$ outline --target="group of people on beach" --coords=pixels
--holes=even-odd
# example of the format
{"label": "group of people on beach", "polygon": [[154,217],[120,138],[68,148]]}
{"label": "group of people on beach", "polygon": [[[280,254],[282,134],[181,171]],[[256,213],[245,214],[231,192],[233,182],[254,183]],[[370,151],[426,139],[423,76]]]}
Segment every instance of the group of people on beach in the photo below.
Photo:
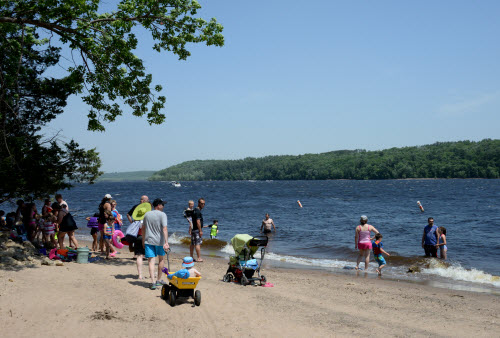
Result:
{"label": "group of people on beach", "polygon": [[[365,264],[365,271],[367,271],[369,264],[371,251],[373,251],[374,258],[378,265],[376,272],[381,276],[382,270],[386,265],[386,261],[383,255],[390,256],[390,254],[383,249],[382,234],[373,226],[367,223],[369,218],[365,215],[360,216],[360,223],[355,230],[355,247],[359,252],[355,269],[359,270],[360,263],[364,258]],[[427,257],[437,257],[437,251],[440,250],[440,258],[447,259],[446,227],[438,227],[434,225],[434,218],[428,217],[428,224],[424,228],[422,238],[422,247]],[[373,237],[371,236],[372,232],[376,235]]]}
{"label": "group of people on beach", "polygon": [[25,203],[24,199],[16,202],[17,208],[15,212],[11,212],[6,215],[4,211],[0,210],[0,220],[1,226],[11,230],[15,230],[21,239],[39,243],[49,248],[62,248],[66,234],[68,235],[70,248],[78,248],[78,242],[74,234],[75,230],[78,229],[75,221],[69,212],[68,204],[63,199],[60,193],[55,196],[55,202],[51,203],[51,199],[45,198],[41,213],[39,213],[35,203]]}
{"label": "group of people on beach", "polygon": [[[41,212],[38,213],[35,203],[26,203],[22,200],[17,200],[17,210],[6,215],[4,211],[0,210],[0,226],[13,229],[17,227],[17,232],[26,236],[23,240],[36,241],[49,248],[64,249],[64,239],[67,233],[69,240],[69,246],[74,249],[78,249],[78,243],[74,233],[78,228],[69,210],[68,203],[64,201],[61,194],[57,194],[53,203],[49,199],[45,199]],[[154,271],[156,257],[158,257],[158,277],[164,265],[164,257],[169,248],[168,237],[167,216],[163,210],[166,202],[161,199],[156,199],[150,204],[148,196],[142,195],[138,204],[134,205],[126,215],[129,223],[123,243],[129,244],[129,251],[134,252],[139,278],[143,279],[142,271],[143,257],[147,257],[152,284],[158,287]],[[91,228],[90,233],[93,239],[92,248],[94,252],[100,251],[106,258],[115,257],[117,250],[113,245],[112,238],[116,231],[121,231],[123,220],[117,209],[117,203],[110,194],[106,194],[99,204],[97,213],[92,216],[97,222]],[[391,256],[383,247],[382,235],[376,228],[368,223],[368,217],[362,214],[359,225],[355,228],[355,249],[359,250],[355,269],[359,270],[361,261],[365,261],[365,272],[368,268],[372,250],[377,266],[376,271],[380,276],[387,263],[383,255]],[[188,201],[188,205],[183,214],[188,223],[188,232],[190,236],[190,258],[196,251],[197,259],[193,262],[203,262],[201,255],[201,245],[203,241],[203,228],[210,228],[210,238],[215,239],[219,233],[219,225],[216,219],[209,225],[204,225],[202,211],[206,203],[204,198],[200,198],[196,208],[193,200]],[[447,259],[446,227],[434,225],[434,219],[430,216],[422,234],[422,247],[427,257],[437,257],[438,250],[442,259]],[[273,229],[276,233],[276,226],[267,212],[260,228],[261,233],[269,234]],[[92,217],[86,217],[90,224]]]}
{"label": "group of people on beach", "polygon": [[[165,201],[159,198],[150,203],[148,196],[142,195],[138,204],[134,205],[127,214],[130,224],[127,228],[123,242],[128,243],[130,252],[134,252],[139,279],[144,279],[142,272],[143,258],[147,258],[151,282],[150,289],[154,289],[166,283],[160,277],[163,271],[165,256],[169,252],[168,235],[168,219],[164,209]],[[194,208],[194,201],[189,201],[188,208],[183,212],[189,224],[189,233],[191,237],[190,256],[184,259],[183,266],[192,276],[200,276],[199,272],[194,268],[193,251],[196,250],[198,257],[197,262],[202,262],[200,245],[202,244],[203,228],[211,227],[211,237],[215,238],[218,233],[218,223],[216,219],[210,226],[203,226],[203,216],[201,212],[205,205],[205,200],[201,197],[198,201],[198,207]],[[106,246],[106,258],[113,257],[115,251],[111,239],[122,223],[115,221],[122,219],[116,208],[116,202],[112,201],[110,195],[105,195],[99,206],[99,230]],[[158,257],[157,273],[155,273],[156,259]],[[93,243],[97,244],[95,238]],[[101,245],[101,253],[103,248]]]}

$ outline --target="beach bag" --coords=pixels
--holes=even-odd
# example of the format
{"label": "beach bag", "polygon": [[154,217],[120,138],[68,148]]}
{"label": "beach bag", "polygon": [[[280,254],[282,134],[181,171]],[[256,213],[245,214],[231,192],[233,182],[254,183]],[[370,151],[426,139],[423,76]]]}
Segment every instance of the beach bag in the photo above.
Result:
{"label": "beach bag", "polygon": [[130,224],[127,228],[126,232],[126,236],[131,235],[129,236],[136,237],[142,225],[142,222],[140,221],[134,221],[134,222]]}

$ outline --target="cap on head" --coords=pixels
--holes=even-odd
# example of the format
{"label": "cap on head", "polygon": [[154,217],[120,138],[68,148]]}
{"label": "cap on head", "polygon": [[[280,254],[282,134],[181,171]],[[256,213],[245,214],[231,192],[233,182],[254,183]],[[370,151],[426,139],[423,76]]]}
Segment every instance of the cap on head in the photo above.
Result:
{"label": "cap on head", "polygon": [[104,198],[109,199],[113,198],[112,197],[110,194],[106,194],[104,197]]}
{"label": "cap on head", "polygon": [[159,205],[165,205],[166,202],[160,198],[158,198],[154,200],[153,203],[153,207],[157,207]]}
{"label": "cap on head", "polygon": [[362,215],[360,218],[361,220],[366,221],[368,220],[368,217],[366,215]]}

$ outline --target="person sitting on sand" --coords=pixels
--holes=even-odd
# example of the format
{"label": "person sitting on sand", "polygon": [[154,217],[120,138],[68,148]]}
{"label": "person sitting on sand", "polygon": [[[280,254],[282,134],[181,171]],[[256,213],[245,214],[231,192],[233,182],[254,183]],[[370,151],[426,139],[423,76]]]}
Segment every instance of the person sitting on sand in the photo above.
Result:
{"label": "person sitting on sand", "polygon": [[375,241],[372,242],[372,245],[374,257],[375,261],[377,262],[379,266],[376,270],[376,271],[380,276],[382,273],[382,268],[385,267],[386,263],[385,259],[382,255],[382,253],[388,256],[390,256],[390,254],[386,252],[383,248],[383,245],[381,241],[383,237],[382,234],[378,233],[375,236]]}
{"label": "person sitting on sand", "polygon": [[368,268],[370,257],[370,250],[372,249],[371,236],[371,232],[379,233],[377,229],[371,225],[367,224],[368,218],[364,214],[360,218],[360,225],[357,226],[355,232],[355,249],[359,249],[359,253],[355,270],[359,270],[359,265],[363,256],[365,260],[365,272]]}

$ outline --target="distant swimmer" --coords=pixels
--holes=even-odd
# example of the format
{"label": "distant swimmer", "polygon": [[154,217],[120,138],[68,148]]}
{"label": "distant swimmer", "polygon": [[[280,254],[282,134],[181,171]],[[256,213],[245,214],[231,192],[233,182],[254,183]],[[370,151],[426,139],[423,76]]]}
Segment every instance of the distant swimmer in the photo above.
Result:
{"label": "distant swimmer", "polygon": [[262,222],[260,231],[261,233],[264,232],[265,234],[270,233],[272,228],[274,228],[274,232],[276,232],[276,228],[274,223],[272,219],[270,217],[268,213],[265,214],[265,218]]}

